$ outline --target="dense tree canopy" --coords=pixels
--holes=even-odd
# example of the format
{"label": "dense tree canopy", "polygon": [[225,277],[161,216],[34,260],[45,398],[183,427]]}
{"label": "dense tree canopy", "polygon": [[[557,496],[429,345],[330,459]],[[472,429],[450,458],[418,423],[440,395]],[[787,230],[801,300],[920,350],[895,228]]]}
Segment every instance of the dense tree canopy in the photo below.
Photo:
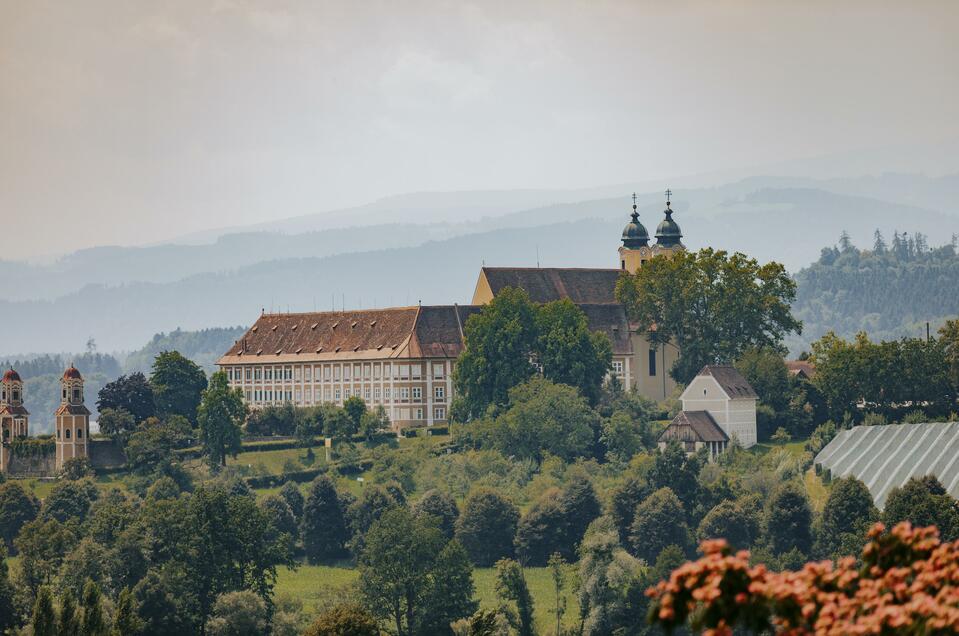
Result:
{"label": "dense tree canopy", "polygon": [[465,347],[455,367],[454,376],[458,397],[455,406],[457,419],[464,420],[483,416],[491,406],[502,407],[508,403],[510,389],[530,379],[539,370],[547,380],[576,387],[591,403],[598,399],[600,387],[611,364],[611,345],[606,334],[590,332],[585,314],[568,299],[540,305],[533,304],[524,290],[506,288],[478,313],[470,316],[465,325]]}
{"label": "dense tree canopy", "polygon": [[669,258],[653,258],[633,275],[623,276],[617,286],[617,297],[626,307],[631,320],[642,325],[655,325],[655,330],[650,332],[654,340],[671,343],[679,348],[680,355],[670,373],[678,382],[687,383],[705,364],[733,362],[751,347],[780,346],[785,334],[801,331],[801,324],[790,314],[790,304],[795,298],[796,286],[781,264],[775,263],[760,264],[742,254],[704,249],[694,253],[680,252]]}
{"label": "dense tree canopy", "polygon": [[155,414],[154,396],[153,388],[143,373],[136,372],[129,375],[121,376],[115,380],[106,384],[98,393],[97,407],[101,413],[108,409],[115,411],[124,411],[132,416],[134,424],[149,418]]}
{"label": "dense tree canopy", "polygon": [[172,415],[180,415],[193,422],[197,421],[197,412],[203,391],[207,388],[207,376],[200,367],[177,351],[163,351],[154,359],[150,381],[157,415],[164,417]]}

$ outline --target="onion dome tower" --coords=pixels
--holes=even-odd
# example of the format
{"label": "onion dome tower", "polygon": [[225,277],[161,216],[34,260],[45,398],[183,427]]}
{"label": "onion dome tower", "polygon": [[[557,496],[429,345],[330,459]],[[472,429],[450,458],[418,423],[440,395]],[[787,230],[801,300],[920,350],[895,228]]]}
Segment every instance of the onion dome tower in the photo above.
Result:
{"label": "onion dome tower", "polygon": [[28,436],[28,421],[29,413],[23,405],[24,392],[22,379],[15,370],[10,369],[5,372],[0,380],[0,472],[7,472],[10,460],[10,451],[9,446],[14,438]]}
{"label": "onion dome tower", "polygon": [[89,457],[89,421],[90,411],[84,406],[84,381],[79,371],[72,365],[64,373],[61,379],[61,404],[56,413],[56,469],[60,471],[66,461],[78,457]]}
{"label": "onion dome tower", "polygon": [[645,227],[639,220],[636,201],[637,197],[634,192],[633,197],[633,210],[631,214],[631,220],[624,228],[621,239],[622,245],[619,249],[620,269],[634,274],[653,254],[649,246],[649,234]]}
{"label": "onion dome tower", "polygon": [[673,220],[670,199],[672,192],[666,189],[666,200],[665,219],[657,226],[656,237],[657,241],[656,246],[660,250],[664,252],[668,250],[671,252],[685,249],[681,241],[683,235],[677,223]]}

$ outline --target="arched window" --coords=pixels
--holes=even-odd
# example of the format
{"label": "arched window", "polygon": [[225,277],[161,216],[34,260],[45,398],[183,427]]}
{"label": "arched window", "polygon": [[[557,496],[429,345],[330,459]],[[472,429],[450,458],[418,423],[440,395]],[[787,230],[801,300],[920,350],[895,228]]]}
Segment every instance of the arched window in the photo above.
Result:
{"label": "arched window", "polygon": [[70,429],[65,429],[65,437],[66,439],[70,439],[71,437],[71,433]]}
{"label": "arched window", "polygon": [[76,436],[78,439],[83,438],[83,430],[81,429],[77,429]]}

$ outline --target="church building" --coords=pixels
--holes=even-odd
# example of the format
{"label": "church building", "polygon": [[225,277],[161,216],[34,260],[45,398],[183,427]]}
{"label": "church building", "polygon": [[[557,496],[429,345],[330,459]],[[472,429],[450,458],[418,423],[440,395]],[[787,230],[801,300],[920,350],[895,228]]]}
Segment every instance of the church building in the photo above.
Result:
{"label": "church building", "polygon": [[606,269],[482,267],[469,306],[451,305],[287,314],[261,314],[255,324],[217,362],[233,387],[240,389],[247,404],[254,408],[291,403],[299,407],[329,403],[341,405],[351,397],[361,397],[371,409],[382,405],[395,428],[446,425],[453,391],[452,367],[464,347],[464,323],[506,287],[523,288],[534,302],[541,303],[567,298],[578,305],[586,315],[591,330],[603,332],[611,339],[613,354],[611,374],[619,378],[625,387],[660,402],[668,397],[676,387],[668,372],[679,355],[675,345],[654,343],[649,326],[631,324],[622,305],[615,298],[615,287],[623,273],[633,273],[654,256],[668,257],[684,249],[680,227],[674,222],[667,191],[665,218],[658,224],[654,244],[639,218],[634,195],[631,219],[623,231],[616,267]]}

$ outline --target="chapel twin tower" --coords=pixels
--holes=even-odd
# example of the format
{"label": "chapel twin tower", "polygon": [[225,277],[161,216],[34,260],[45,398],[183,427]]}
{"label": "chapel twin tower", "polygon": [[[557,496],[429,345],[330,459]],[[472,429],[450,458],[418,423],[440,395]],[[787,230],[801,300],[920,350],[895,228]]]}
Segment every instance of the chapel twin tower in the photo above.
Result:
{"label": "chapel twin tower", "polygon": [[[55,414],[55,469],[60,470],[69,459],[89,457],[89,426],[90,412],[84,404],[84,381],[79,371],[72,365],[64,373],[61,379],[61,403]],[[29,413],[24,406],[24,384],[19,374],[11,368],[5,373],[0,381],[0,452],[0,473],[9,473],[14,459],[14,444],[17,439],[26,438],[29,434]]]}

